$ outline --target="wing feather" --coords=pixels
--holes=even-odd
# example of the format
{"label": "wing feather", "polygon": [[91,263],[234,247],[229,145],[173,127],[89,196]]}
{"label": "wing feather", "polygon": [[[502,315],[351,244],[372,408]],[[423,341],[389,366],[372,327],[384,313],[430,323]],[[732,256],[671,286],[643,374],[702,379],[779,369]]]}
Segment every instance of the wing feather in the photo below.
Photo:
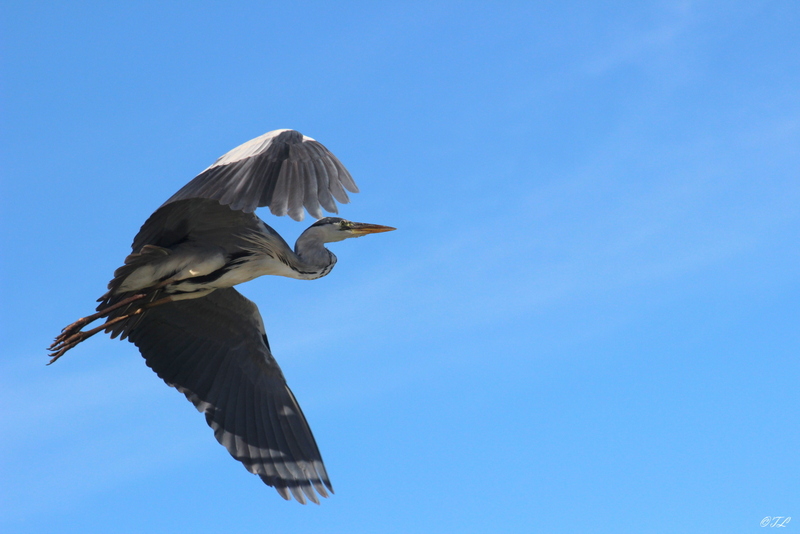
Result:
{"label": "wing feather", "polygon": [[317,494],[327,497],[325,488],[332,489],[314,438],[303,414],[270,351],[257,307],[232,288],[217,290],[204,297],[173,302],[152,308],[143,314],[139,324],[128,332],[128,338],[138,346],[147,363],[165,382],[181,391],[205,416],[217,439],[233,457],[288,499],[292,496],[300,502],[319,502]]}
{"label": "wing feather", "polygon": [[269,412],[270,408],[267,401],[263,395],[259,395],[259,401],[253,404],[255,420],[260,424],[254,425],[256,432],[259,453],[262,463],[257,474],[263,479],[267,479],[273,481],[267,483],[275,487],[282,496],[288,500],[288,495],[285,495],[287,489],[279,482],[284,478],[279,475],[275,460],[273,459],[270,451],[278,449],[270,438],[272,434],[268,429],[272,426],[269,417]]}
{"label": "wing feather", "polygon": [[318,219],[323,217],[320,210],[318,198],[317,177],[316,168],[313,161],[303,161],[304,168],[303,173],[305,178],[305,182],[303,204],[311,216]]}
{"label": "wing feather", "polygon": [[301,220],[304,216],[303,210],[304,204],[305,179],[304,172],[305,168],[302,161],[290,161],[291,168],[290,179],[291,186],[289,190],[287,206],[289,216],[296,220]]}
{"label": "wing feather", "polygon": [[[237,210],[251,213],[258,207],[268,206],[275,215],[288,215],[296,220],[303,220],[305,207],[313,217],[322,218],[320,207],[331,213],[338,213],[334,198],[341,203],[350,202],[346,191],[358,192],[358,188],[343,164],[321,143],[294,130],[275,130],[245,143],[223,155],[170,198],[164,205],[181,200],[197,198],[214,199]],[[317,182],[316,197],[310,195],[306,187],[310,170],[319,170],[320,164],[326,168],[324,175],[317,172],[313,179]]]}

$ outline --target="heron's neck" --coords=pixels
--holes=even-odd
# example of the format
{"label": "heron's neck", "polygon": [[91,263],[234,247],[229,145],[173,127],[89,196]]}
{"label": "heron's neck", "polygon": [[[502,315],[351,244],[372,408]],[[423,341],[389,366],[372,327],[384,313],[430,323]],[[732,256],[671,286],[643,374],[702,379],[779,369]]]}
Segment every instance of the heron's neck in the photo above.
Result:
{"label": "heron's neck", "polygon": [[297,239],[294,251],[297,263],[291,267],[298,273],[297,278],[304,279],[313,279],[322,277],[326,275],[331,271],[337,260],[335,255],[327,249],[324,245],[323,237],[311,228],[309,228]]}

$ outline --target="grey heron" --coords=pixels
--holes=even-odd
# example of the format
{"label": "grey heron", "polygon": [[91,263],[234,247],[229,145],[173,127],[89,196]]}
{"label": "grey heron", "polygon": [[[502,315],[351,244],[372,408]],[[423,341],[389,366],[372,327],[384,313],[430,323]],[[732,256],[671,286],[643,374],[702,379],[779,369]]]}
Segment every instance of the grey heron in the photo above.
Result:
{"label": "grey heron", "polygon": [[[395,229],[387,226],[352,222],[336,217],[323,217],[322,210],[337,213],[336,202],[349,203],[347,191],[358,192],[357,186],[341,162],[320,143],[293,130],[275,130],[230,150],[171,197],[149,217],[133,240],[132,251],[109,283],[96,312],[66,327],[50,347],[52,363],[80,342],[101,331],[133,342],[158,376],[185,395],[205,417],[217,440],[232,456],[288,500],[320,502],[316,494],[326,497],[333,489],[310,428],[272,353],[257,306],[232,287],[266,274],[308,280],[323,277],[332,270],[337,259],[324,244]],[[303,220],[304,208],[318,220],[301,234],[293,250],[280,235],[253,213],[257,207],[268,207],[273,214]],[[88,331],[82,328],[101,317],[106,322]]]}

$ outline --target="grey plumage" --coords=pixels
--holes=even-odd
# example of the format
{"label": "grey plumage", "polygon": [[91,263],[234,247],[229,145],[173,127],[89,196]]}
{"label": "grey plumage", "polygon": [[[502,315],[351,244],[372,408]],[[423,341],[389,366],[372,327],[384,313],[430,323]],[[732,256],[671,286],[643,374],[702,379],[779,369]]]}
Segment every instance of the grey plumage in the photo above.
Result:
{"label": "grey plumage", "polygon": [[260,476],[264,482],[274,487],[287,500],[291,493],[299,502],[305,502],[305,497],[318,504],[314,488],[325,498],[333,490],[314,438],[303,414],[271,353],[257,307],[233,288],[217,290],[202,298],[183,300],[151,308],[129,335],[130,340],[139,348],[147,363],[166,383],[182,392],[203,413],[216,438],[235,459],[243,463],[247,470]]}
{"label": "grey plumage", "polygon": [[349,200],[346,190],[355,193],[358,189],[350,174],[337,158],[322,144],[293,130],[275,130],[241,145],[221,157],[171,197],[165,204],[188,198],[206,198],[218,200],[222,204],[249,214],[259,207],[268,206],[274,215],[288,215],[298,222],[304,218],[304,206],[314,218],[322,218],[320,207],[331,213],[338,213],[335,200],[347,204]]}
{"label": "grey plumage", "polygon": [[[177,192],[148,218],[134,239],[131,253],[108,284],[109,291],[99,299],[98,312],[68,326],[50,347],[53,362],[78,343],[102,330],[136,344],[147,363],[166,383],[182,392],[204,415],[217,440],[250,471],[275,488],[282,497],[318,503],[317,494],[326,497],[333,490],[311,430],[271,351],[261,317],[255,304],[241,295],[232,286],[266,274],[311,280],[329,274],[337,259],[323,244],[394,229],[386,226],[352,222],[333,217],[324,218],[307,228],[298,239],[294,250],[272,229],[253,213],[256,207],[267,205],[272,213],[302,220],[304,207],[313,217],[322,218],[322,209],[336,213],[336,201],[349,202],[347,192],[359,191],[343,164],[321,144],[293,130],[275,130],[229,151]],[[102,326],[83,332],[84,326],[101,317],[108,319]]]}

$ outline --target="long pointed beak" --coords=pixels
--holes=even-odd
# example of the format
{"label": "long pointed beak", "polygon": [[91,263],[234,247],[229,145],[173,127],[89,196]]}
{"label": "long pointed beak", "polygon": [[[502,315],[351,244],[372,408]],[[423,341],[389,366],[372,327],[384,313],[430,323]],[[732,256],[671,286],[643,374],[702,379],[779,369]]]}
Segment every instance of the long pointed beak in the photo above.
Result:
{"label": "long pointed beak", "polygon": [[352,223],[352,226],[349,231],[357,237],[369,234],[376,233],[386,232],[396,230],[396,228],[392,227],[373,224],[365,223]]}

